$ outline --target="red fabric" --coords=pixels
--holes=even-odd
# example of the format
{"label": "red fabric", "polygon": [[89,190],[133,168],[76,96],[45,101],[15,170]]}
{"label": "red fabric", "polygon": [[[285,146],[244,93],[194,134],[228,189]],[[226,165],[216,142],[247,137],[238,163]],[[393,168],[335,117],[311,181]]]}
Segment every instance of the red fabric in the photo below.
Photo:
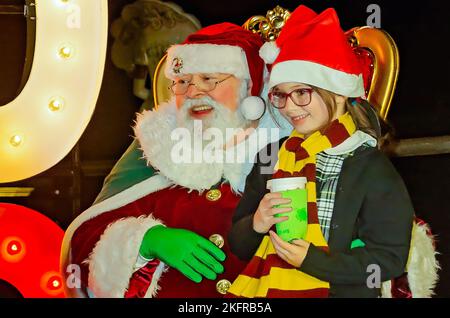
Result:
{"label": "red fabric", "polygon": [[[367,48],[355,47],[353,49],[359,62],[362,68],[363,74],[364,87],[367,95],[370,89],[374,71],[374,65],[375,61],[373,56]],[[347,31],[346,33],[347,37],[350,31]]]}
{"label": "red fabric", "polygon": [[305,140],[299,137],[291,137],[286,140],[285,145],[286,150],[290,152],[295,152],[295,153],[303,149],[301,146],[301,144]]}
{"label": "red fabric", "polygon": [[412,292],[411,292],[407,276],[407,273],[404,273],[403,275],[397,278],[391,280],[391,288],[392,298],[412,298]]}
{"label": "red fabric", "polygon": [[332,148],[335,147],[340,144],[348,138],[350,137],[350,135],[346,128],[343,124],[336,120],[333,120],[327,130],[323,133],[329,140],[332,146]]}
{"label": "red fabric", "polygon": [[124,296],[126,298],[144,298],[147,290],[151,283],[153,276],[158,265],[161,263],[156,259],[149,262],[143,267],[135,272],[132,276],[128,289]]}
{"label": "red fabric", "polygon": [[304,290],[294,291],[290,291],[274,289],[269,289],[267,296],[267,298],[328,298],[328,289],[326,288],[318,288],[316,289]]}
{"label": "red fabric", "polygon": [[308,61],[316,63],[350,74],[358,75],[363,73],[360,62],[350,45],[341,27],[336,11],[332,8],[327,9],[319,15],[304,5],[300,5],[291,15],[287,21],[280,35],[276,41],[277,46],[280,48],[280,52],[272,66],[273,67],[278,63],[286,61],[297,60]]}
{"label": "red fabric", "polygon": [[[124,217],[135,217],[152,214],[166,225],[172,227],[188,229],[207,238],[213,234],[220,234],[225,240],[225,244],[222,249],[228,257],[223,263],[226,272],[217,276],[217,281],[205,279],[199,284],[194,283],[176,270],[172,269],[162,275],[159,284],[161,288],[157,297],[218,297],[222,296],[216,290],[216,282],[221,279],[228,279],[231,283],[243,269],[245,264],[232,254],[227,243],[227,234],[231,226],[231,219],[239,199],[231,190],[229,184],[224,184],[220,188],[222,195],[218,201],[209,201],[205,198],[206,191],[201,195],[196,191],[189,192],[184,188],[178,187],[165,189],[148,195],[119,209],[104,213],[82,224],[76,231],[72,239],[71,245],[74,264],[80,265],[82,269],[82,282],[86,285],[89,268],[81,262],[87,258],[109,224]],[[138,288],[130,293],[135,297],[145,295],[150,282],[148,279],[146,286],[133,280],[145,280],[145,275],[141,273],[134,276],[129,284]],[[120,264],[113,264],[110,266],[120,266]],[[145,271],[152,271],[149,267]]]}
{"label": "red fabric", "polygon": [[319,224],[318,214],[318,210],[316,202],[307,202],[308,220],[308,224]]}
{"label": "red fabric", "polygon": [[258,96],[261,92],[263,84],[263,76],[264,62],[259,55],[259,50],[263,43],[260,36],[231,23],[221,23],[206,27],[187,37],[183,44],[183,45],[194,44],[210,44],[223,45],[238,46],[242,48],[245,53],[251,79],[253,84],[251,92],[252,96]]}

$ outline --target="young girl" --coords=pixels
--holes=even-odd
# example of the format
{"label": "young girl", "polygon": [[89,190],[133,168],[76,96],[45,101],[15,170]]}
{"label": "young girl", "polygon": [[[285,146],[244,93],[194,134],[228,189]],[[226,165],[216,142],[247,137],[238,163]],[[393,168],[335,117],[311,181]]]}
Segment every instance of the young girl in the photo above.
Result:
{"label": "young girl", "polygon": [[[247,180],[244,194],[235,213],[229,239],[232,251],[243,259],[252,259],[228,291],[231,295],[245,297],[379,297],[381,283],[403,274],[408,256],[414,211],[405,186],[392,164],[377,148],[377,124],[371,120],[371,108],[358,98],[365,96],[361,68],[341,28],[335,10],[330,8],[319,15],[302,5],[293,12],[276,42],[275,52],[270,60],[268,45],[259,52],[271,66],[269,99],[271,106],[292,124],[293,131],[290,136],[279,141],[276,153],[269,153],[273,145],[269,145],[260,154],[268,153],[276,158],[268,163],[259,156]],[[277,213],[289,212],[292,208],[279,208],[274,206],[290,203],[289,199],[283,199],[280,193],[267,193],[266,184],[268,179],[300,176],[307,177],[308,205],[308,224],[306,238],[284,242],[272,229],[275,224],[285,221],[288,217],[275,217]]]}

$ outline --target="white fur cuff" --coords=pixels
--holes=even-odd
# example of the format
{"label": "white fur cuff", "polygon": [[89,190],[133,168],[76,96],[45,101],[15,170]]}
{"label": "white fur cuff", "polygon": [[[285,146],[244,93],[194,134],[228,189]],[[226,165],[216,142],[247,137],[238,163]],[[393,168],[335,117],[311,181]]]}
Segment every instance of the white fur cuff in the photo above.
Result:
{"label": "white fur cuff", "polygon": [[[426,232],[430,231],[427,225],[423,224],[414,223],[413,228],[409,256],[406,268],[408,281],[411,293],[413,298],[431,298],[434,294],[434,289],[438,280],[438,273],[440,266],[436,258],[437,252],[433,244],[434,238]],[[392,298],[391,287],[391,281],[383,282],[382,289],[382,298]]]}
{"label": "white fur cuff", "polygon": [[[136,262],[143,237],[147,230],[156,225],[162,224],[162,222],[154,219],[151,215],[147,217],[133,217],[125,218],[110,224],[103,234],[90,255],[87,261],[89,265],[88,287],[95,297],[122,298],[127,290],[134,268]],[[152,281],[153,289],[157,288]]]}
{"label": "white fur cuff", "polygon": [[411,291],[414,298],[429,298],[433,296],[435,287],[439,278],[438,273],[440,266],[436,258],[437,252],[433,244],[434,238],[426,233],[429,229],[427,225],[415,223],[413,228],[410,253],[407,265],[408,279]]}

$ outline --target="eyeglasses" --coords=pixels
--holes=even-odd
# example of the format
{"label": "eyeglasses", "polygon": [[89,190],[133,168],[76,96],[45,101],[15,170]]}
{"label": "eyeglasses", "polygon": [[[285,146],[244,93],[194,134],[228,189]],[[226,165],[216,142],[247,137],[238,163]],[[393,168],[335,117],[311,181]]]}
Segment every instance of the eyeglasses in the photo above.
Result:
{"label": "eyeglasses", "polygon": [[232,75],[220,80],[213,78],[205,76],[205,77],[201,76],[197,82],[198,83],[192,83],[192,79],[188,80],[179,79],[173,82],[168,88],[172,91],[174,95],[181,95],[185,94],[188,90],[189,86],[193,85],[199,90],[203,92],[209,92],[215,89],[217,85],[232,77],[233,75]]}
{"label": "eyeglasses", "polygon": [[273,106],[278,109],[282,109],[286,106],[287,98],[290,98],[293,103],[299,107],[303,107],[309,105],[311,101],[311,95],[314,90],[311,88],[300,88],[294,90],[289,93],[279,92],[277,91],[269,92],[268,96],[269,100]]}

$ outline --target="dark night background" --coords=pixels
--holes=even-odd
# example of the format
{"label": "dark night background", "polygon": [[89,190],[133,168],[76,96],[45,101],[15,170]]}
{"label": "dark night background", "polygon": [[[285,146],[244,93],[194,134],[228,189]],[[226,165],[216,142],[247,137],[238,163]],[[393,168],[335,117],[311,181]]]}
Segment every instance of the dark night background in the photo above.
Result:
{"label": "dark night background", "polygon": [[[266,11],[278,5],[291,10],[303,3],[318,12],[330,7],[336,8],[344,30],[364,25],[369,14],[366,9],[372,2],[381,6],[381,28],[387,31],[397,43],[400,53],[400,75],[388,119],[394,128],[397,138],[408,138],[450,135],[450,61],[447,50],[450,24],[449,19],[450,3],[442,1],[405,2],[401,1],[361,1],[357,0],[321,1],[229,0],[223,1],[177,0],[172,2],[179,4],[185,12],[195,15],[204,26],[225,21],[241,24],[252,15],[265,15]],[[127,75],[112,64],[110,50],[113,38],[110,34],[107,59],[102,88],[95,112],[79,143],[81,161],[105,160],[115,162],[132,141],[132,122],[142,102],[132,94],[132,81]],[[418,216],[428,222],[437,238],[437,248],[440,253],[439,260],[443,269],[440,273],[440,282],[436,289],[437,297],[450,297],[450,276],[448,270],[450,263],[450,155],[441,155],[392,159],[407,185]],[[82,177],[81,190],[81,209],[73,212],[71,201],[73,190],[71,176],[58,173],[70,166],[70,155],[53,168],[35,177],[12,184],[16,186],[31,186],[37,188],[27,199],[10,199],[0,198],[0,201],[21,204],[47,215],[65,228],[77,214],[90,206],[100,190],[104,175]],[[24,17],[12,16],[0,16],[0,105],[6,104],[14,98],[20,83],[24,61],[26,41],[26,26]],[[135,2],[133,0],[109,0],[109,11],[110,23],[118,18],[124,5]],[[24,0],[0,0],[0,4],[23,4]]]}

